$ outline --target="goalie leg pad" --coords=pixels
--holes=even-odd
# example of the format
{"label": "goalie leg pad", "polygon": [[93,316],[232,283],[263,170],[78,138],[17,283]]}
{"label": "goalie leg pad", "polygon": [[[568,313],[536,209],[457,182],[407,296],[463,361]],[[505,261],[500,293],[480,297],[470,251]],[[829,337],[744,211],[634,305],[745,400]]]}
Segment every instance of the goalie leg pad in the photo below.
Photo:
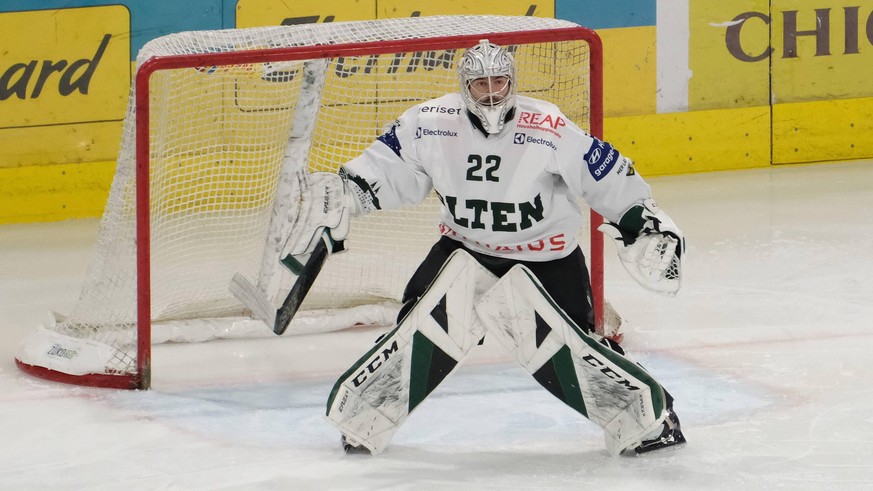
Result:
{"label": "goalie leg pad", "polygon": [[637,446],[644,436],[660,426],[666,415],[665,391],[642,367],[600,342],[599,336],[586,334],[557,306],[533,274],[524,265],[516,265],[482,297],[475,309],[489,336],[498,340],[539,383],[562,401],[604,429],[607,449],[613,455],[619,455],[623,450]]}
{"label": "goalie leg pad", "polygon": [[482,294],[496,282],[496,278],[462,249],[451,254],[431,284],[415,305],[392,330],[340,377],[333,388],[327,403],[326,418],[341,431],[350,444],[364,446],[375,455],[385,449],[396,431],[409,415],[459,364],[484,335],[481,324],[476,322],[473,307]]}

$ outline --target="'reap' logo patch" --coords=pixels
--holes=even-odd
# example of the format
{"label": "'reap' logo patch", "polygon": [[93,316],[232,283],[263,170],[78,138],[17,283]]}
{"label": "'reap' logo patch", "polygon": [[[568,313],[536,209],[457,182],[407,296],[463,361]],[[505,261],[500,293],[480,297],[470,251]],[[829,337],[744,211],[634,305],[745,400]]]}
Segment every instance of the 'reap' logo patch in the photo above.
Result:
{"label": "'reap' logo patch", "polygon": [[530,129],[549,132],[555,135],[556,137],[561,138],[562,136],[559,130],[568,124],[561,116],[549,114],[544,114],[521,111],[516,124],[519,129]]}

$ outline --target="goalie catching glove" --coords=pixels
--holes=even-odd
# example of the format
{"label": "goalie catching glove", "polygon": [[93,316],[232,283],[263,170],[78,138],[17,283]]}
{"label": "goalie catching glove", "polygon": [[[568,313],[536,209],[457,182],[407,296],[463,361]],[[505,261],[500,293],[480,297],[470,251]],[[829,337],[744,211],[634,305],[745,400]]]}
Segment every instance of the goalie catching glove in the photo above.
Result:
{"label": "goalie catching glove", "polygon": [[661,210],[654,200],[646,199],[642,204],[634,205],[624,213],[618,223],[605,222],[597,228],[615,242],[620,260],[630,276],[642,286],[652,291],[673,295],[677,293],[681,284],[682,263],[685,250],[685,238],[671,218]]}

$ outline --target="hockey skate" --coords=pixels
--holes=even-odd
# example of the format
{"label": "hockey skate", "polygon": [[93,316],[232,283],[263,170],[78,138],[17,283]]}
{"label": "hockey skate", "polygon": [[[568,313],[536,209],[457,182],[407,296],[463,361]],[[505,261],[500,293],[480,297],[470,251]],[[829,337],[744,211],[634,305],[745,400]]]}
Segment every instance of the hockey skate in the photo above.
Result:
{"label": "hockey skate", "polygon": [[[654,438],[648,439],[644,439],[641,444],[633,449],[634,454],[638,455],[669,450],[675,450],[682,447],[686,444],[686,440],[681,431],[680,421],[672,408],[667,408],[667,417],[664,422],[661,433]],[[624,452],[630,454],[630,448]]]}
{"label": "hockey skate", "polygon": [[345,435],[342,435],[341,442],[343,449],[346,454],[357,454],[370,455],[371,451],[362,445],[354,445],[348,441]]}

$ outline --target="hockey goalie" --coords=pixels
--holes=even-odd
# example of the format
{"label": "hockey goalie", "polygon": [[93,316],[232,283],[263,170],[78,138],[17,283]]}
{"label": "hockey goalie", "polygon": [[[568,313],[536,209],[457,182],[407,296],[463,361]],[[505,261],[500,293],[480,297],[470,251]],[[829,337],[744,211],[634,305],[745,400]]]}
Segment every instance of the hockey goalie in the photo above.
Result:
{"label": "hockey goalie", "polygon": [[[604,430],[607,450],[612,454],[639,454],[681,446],[685,442],[671,396],[647,371],[627,357],[618,343],[595,334],[589,274],[577,239],[582,220],[577,200],[580,196],[608,221],[599,229],[615,241],[623,266],[643,287],[672,295],[680,288],[684,242],[683,233],[652,199],[650,187],[635,171],[631,160],[607,143],[587,134],[550,103],[517,94],[514,56],[504,48],[483,39],[458,58],[459,90],[409,108],[360,155],[343,165],[338,174],[312,175],[332,189],[330,212],[303,252],[322,244],[325,230],[330,244],[343,241],[351,217],[418,203],[433,189],[441,199],[441,235],[408,282],[396,325],[338,379],[327,401],[327,417],[339,430],[345,451],[383,452],[400,425],[484,338],[497,341],[550,393]],[[530,124],[533,117],[550,125]]]}

